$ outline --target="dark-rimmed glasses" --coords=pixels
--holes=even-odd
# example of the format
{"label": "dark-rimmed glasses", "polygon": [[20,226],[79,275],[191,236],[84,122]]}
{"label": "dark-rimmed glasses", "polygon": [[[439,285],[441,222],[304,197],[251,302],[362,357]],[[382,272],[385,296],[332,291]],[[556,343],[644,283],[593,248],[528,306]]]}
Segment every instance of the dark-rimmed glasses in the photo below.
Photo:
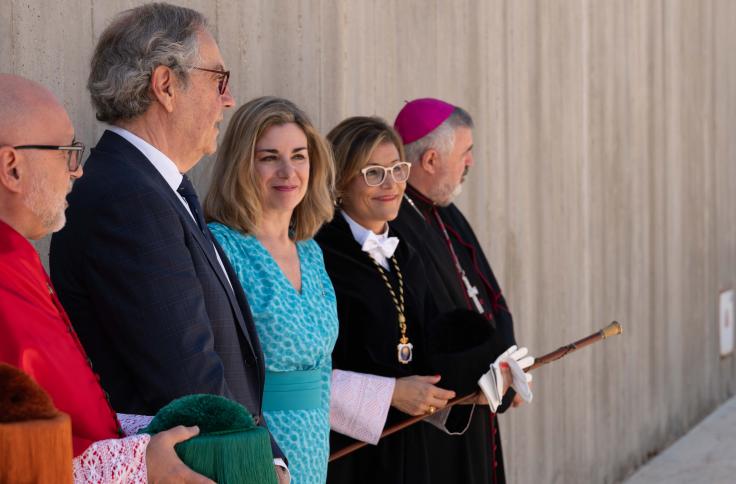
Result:
{"label": "dark-rimmed glasses", "polygon": [[27,145],[13,146],[14,149],[19,150],[50,150],[67,151],[67,167],[70,172],[76,172],[82,164],[85,149],[85,145],[81,142],[77,141],[73,141],[71,145],[65,146],[43,145]]}
{"label": "dark-rimmed glasses", "polygon": [[360,170],[365,182],[369,186],[378,186],[384,183],[389,172],[396,183],[406,182],[409,177],[411,165],[409,162],[401,161],[389,167],[385,167],[378,165],[370,165]]}
{"label": "dark-rimmed glasses", "polygon": [[230,74],[230,70],[224,70],[204,68],[195,66],[191,66],[192,69],[218,74],[218,90],[220,95],[224,95],[228,85]]}

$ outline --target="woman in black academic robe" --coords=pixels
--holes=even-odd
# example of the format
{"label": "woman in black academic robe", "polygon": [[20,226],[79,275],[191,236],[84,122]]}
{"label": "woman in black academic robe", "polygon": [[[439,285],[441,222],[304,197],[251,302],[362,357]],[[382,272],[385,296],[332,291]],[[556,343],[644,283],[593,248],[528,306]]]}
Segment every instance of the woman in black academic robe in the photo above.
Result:
{"label": "woman in black academic robe", "polygon": [[[413,346],[413,357],[411,363],[403,364],[398,361],[396,346],[401,336],[397,320],[397,311],[383,279],[369,256],[354,239],[347,222],[339,212],[332,221],[323,227],[316,238],[323,251],[326,268],[336,290],[340,328],[337,342],[333,352],[333,368],[394,378],[399,378],[427,374],[424,358],[423,320],[424,290],[423,271],[415,254],[404,244],[398,244],[395,255],[404,280],[405,305],[408,335]],[[330,464],[328,468],[328,483],[427,483],[432,481],[426,470],[425,425],[413,425],[380,441],[377,446],[369,445]],[[350,437],[331,431],[330,442],[331,452],[341,449],[354,442]],[[386,421],[387,427],[412,417],[391,406]],[[387,274],[392,285],[397,286],[397,276],[392,272]]]}
{"label": "woman in black academic robe", "polygon": [[[422,376],[440,372],[434,362],[436,332],[428,331],[427,322],[441,320],[428,294],[427,281],[418,255],[403,241],[393,245],[387,240],[399,234],[389,233],[388,221],[396,218],[411,166],[403,160],[403,147],[397,133],[379,118],[355,117],[342,122],[327,135],[335,154],[338,203],[340,207],[333,220],[322,228],[315,238],[322,249],[326,268],[336,292],[340,328],[333,354],[333,368],[397,379],[385,426],[387,427],[416,415],[432,413],[443,407],[455,394],[441,388],[444,382],[421,380]],[[328,468],[328,483],[432,483],[428,470],[425,433],[433,429],[422,423],[407,428],[331,463]],[[504,348],[496,348],[492,340],[483,350],[479,373],[470,379],[473,389],[478,378]],[[332,453],[354,442],[351,438],[333,431],[330,439]],[[395,397],[398,391],[413,392],[414,405],[406,406]],[[372,249],[365,237],[381,241],[381,250]],[[474,314],[468,311],[459,316],[465,320],[474,318]],[[400,315],[407,324],[402,328]],[[489,326],[483,321],[484,330]]]}

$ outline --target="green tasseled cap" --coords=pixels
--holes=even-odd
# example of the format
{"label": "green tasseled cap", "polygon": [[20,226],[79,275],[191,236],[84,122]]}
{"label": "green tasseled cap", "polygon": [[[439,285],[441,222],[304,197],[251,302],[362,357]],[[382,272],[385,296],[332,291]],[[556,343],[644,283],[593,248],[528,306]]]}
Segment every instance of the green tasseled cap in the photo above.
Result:
{"label": "green tasseled cap", "polygon": [[269,435],[266,429],[256,426],[251,414],[242,405],[220,396],[202,394],[182,397],[173,401],[161,409],[146,428],[142,429],[140,433],[156,434],[179,425],[190,426],[197,425],[201,431],[198,436],[175,445],[175,450],[182,461],[195,471],[221,484],[239,483],[248,484],[277,484]]}

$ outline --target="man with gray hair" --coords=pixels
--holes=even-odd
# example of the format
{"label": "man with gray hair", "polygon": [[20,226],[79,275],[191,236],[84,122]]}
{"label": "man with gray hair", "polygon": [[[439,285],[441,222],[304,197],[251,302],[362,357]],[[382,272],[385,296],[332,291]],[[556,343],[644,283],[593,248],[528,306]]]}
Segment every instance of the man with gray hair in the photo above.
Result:
{"label": "man with gray hair", "polygon": [[[53,237],[50,254],[51,276],[116,411],[150,416],[177,396],[201,393],[223,395],[242,403],[264,427],[261,410],[264,378],[264,360],[246,297],[228,260],[208,230],[196,192],[186,174],[205,156],[216,151],[218,130],[225,109],[235,104],[228,88],[229,75],[216,42],[208,30],[205,16],[193,10],[164,3],[152,3],[128,10],[117,16],[101,35],[92,57],[88,88],[99,120],[109,124],[87,162],[85,178],[75,185],[69,197],[68,226]],[[274,442],[271,446],[279,465],[283,456]],[[277,466],[280,479],[289,478],[285,470]]]}
{"label": "man with gray hair", "polygon": [[[404,142],[407,160],[412,163],[411,173],[398,217],[391,224],[406,242],[415,248],[423,260],[431,293],[440,312],[448,312],[458,308],[470,309],[484,315],[494,329],[504,348],[515,344],[512,318],[490,265],[474,232],[461,212],[451,201],[459,194],[465,177],[473,162],[472,117],[463,109],[437,99],[425,98],[408,102],[398,114],[394,126]],[[499,432],[495,415],[482,407],[478,409],[452,412],[451,416],[461,422],[472,412],[471,424],[462,436],[449,436],[432,428],[428,429],[428,446],[432,476],[438,482],[497,483],[505,481]],[[516,406],[521,401],[510,389],[498,411],[503,411],[513,402]]]}

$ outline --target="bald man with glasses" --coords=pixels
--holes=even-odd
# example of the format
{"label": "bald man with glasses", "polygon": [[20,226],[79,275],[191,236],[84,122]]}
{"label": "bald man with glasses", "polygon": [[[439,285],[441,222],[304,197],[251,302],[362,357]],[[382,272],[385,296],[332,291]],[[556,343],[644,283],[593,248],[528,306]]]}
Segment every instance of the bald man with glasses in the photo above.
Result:
{"label": "bald man with glasses", "polygon": [[[74,140],[74,129],[65,110],[47,89],[19,76],[0,74],[0,363],[8,364],[26,373],[49,394],[55,407],[69,415],[72,424],[73,470],[75,482],[87,482],[94,479],[104,482],[157,482],[163,479],[173,479],[180,482],[207,483],[211,481],[187,468],[174,453],[174,445],[197,434],[197,428],[177,427],[152,437],[145,434],[135,435],[135,430],[122,424],[111,407],[90,366],[37,254],[29,240],[36,240],[61,229],[65,223],[66,196],[73,182],[84,174],[81,165],[85,146]],[[26,469],[24,479],[33,480],[37,469]],[[0,469],[0,481],[5,482],[3,476],[14,469]],[[42,448],[33,448],[34,455],[44,452]],[[61,483],[72,476],[57,476]]]}

